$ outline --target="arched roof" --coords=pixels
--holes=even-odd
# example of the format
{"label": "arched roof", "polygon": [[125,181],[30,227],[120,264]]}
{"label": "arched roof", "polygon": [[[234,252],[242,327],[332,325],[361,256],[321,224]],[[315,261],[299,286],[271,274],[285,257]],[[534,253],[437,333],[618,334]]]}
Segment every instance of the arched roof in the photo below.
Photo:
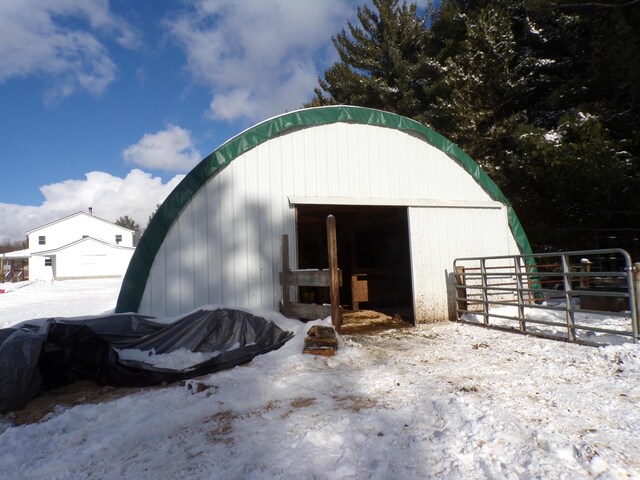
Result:
{"label": "arched roof", "polygon": [[345,122],[391,128],[411,133],[423,138],[426,142],[440,150],[466,170],[492,199],[506,205],[510,229],[522,253],[531,253],[531,248],[525,232],[510,203],[497,186],[472,158],[467,155],[461,148],[443,136],[421,123],[396,114],[368,108],[351,106],[330,106],[298,110],[275,117],[253,126],[224,143],[193,168],[169,195],[158,209],[141,238],[124,277],[115,312],[136,312],[139,307],[153,262],[171,226],[187,203],[208,180],[219,173],[236,158],[259,145],[291,129]]}

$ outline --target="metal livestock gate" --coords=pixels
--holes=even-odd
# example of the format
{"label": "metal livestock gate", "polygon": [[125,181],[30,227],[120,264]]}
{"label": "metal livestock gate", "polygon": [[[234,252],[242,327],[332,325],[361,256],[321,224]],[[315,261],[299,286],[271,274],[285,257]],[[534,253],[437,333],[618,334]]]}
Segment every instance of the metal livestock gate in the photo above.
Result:
{"label": "metal livestock gate", "polygon": [[459,258],[454,261],[454,286],[456,318],[460,321],[498,328],[505,328],[540,336],[565,339],[571,342],[599,345],[627,340],[637,342],[640,338],[639,314],[640,280],[640,263],[633,264],[628,253],[620,249],[608,249],[507,256]]}

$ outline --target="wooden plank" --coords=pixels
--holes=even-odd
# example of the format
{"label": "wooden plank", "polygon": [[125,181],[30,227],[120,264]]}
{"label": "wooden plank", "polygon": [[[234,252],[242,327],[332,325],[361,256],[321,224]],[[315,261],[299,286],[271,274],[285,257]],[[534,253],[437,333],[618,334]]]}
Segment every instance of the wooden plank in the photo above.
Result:
{"label": "wooden plank", "polygon": [[[289,273],[289,281],[290,285],[297,286],[322,287],[330,287],[330,272],[327,268],[322,270],[291,270]],[[340,270],[339,269],[340,279],[340,286],[342,286],[342,279]],[[281,272],[280,277],[280,281],[283,285],[283,276]]]}
{"label": "wooden plank", "polygon": [[337,349],[333,347],[328,347],[324,346],[320,347],[306,346],[302,349],[304,354],[310,354],[322,356],[326,357],[335,356]]}
{"label": "wooden plank", "polygon": [[457,303],[458,310],[468,310],[467,297],[466,281],[465,272],[465,266],[455,266],[455,272],[456,282],[459,286],[456,288],[458,300]]}
{"label": "wooden plank", "polygon": [[339,298],[340,278],[338,266],[337,247],[337,239],[335,222],[335,218],[332,214],[327,217],[327,237],[330,278],[330,288],[331,310],[332,323],[338,334],[341,330],[342,322],[342,315]]}
{"label": "wooden plank", "polygon": [[353,274],[352,277],[352,300],[354,304],[354,310],[357,310],[357,304],[361,302],[369,302],[368,281],[367,274]]}
{"label": "wooden plank", "polygon": [[290,280],[291,285],[307,286],[312,287],[326,287],[330,286],[330,274],[329,270],[294,270],[296,271],[291,271]]}
{"label": "wooden plank", "polygon": [[322,319],[331,315],[332,311],[329,305],[308,304],[298,303],[290,303],[289,306],[290,312],[289,316],[293,318],[312,319]]}

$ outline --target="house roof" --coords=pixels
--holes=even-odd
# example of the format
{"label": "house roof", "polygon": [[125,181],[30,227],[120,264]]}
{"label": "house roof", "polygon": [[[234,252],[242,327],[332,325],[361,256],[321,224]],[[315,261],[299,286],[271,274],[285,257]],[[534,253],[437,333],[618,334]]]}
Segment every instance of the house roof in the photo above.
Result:
{"label": "house roof", "polygon": [[135,247],[117,245],[90,236],[86,236],[82,238],[70,243],[53,249],[31,253],[30,249],[26,249],[3,253],[0,256],[5,259],[20,259],[18,258],[26,259],[33,255],[36,256],[48,256],[59,252],[81,243],[86,242],[96,242],[115,249],[135,250]]}
{"label": "house roof", "polygon": [[7,252],[0,254],[0,257],[7,259],[11,259],[28,258],[30,255],[30,250],[28,249],[24,249],[22,250],[18,250],[10,252]]}
{"label": "house roof", "polygon": [[135,250],[135,247],[122,246],[118,245],[108,242],[89,236],[85,236],[85,237],[65,245],[52,249],[44,251],[38,251],[33,253],[33,255],[38,256],[48,256],[82,243],[85,242],[99,243],[114,249]]}
{"label": "house roof", "polygon": [[127,232],[135,233],[134,231],[121,226],[92,214],[81,211],[72,214],[67,216],[48,223],[35,228],[25,233],[28,235],[34,232],[49,226],[66,221],[72,218],[80,215],[84,215],[93,219],[110,224],[111,225]]}
{"label": "house roof", "polygon": [[409,118],[375,109],[351,106],[330,106],[298,110],[266,120],[242,132],[221,145],[192,169],[168,196],[153,216],[136,249],[124,278],[115,312],[137,311],[140,303],[153,262],[171,226],[187,203],[208,180],[218,174],[235,159],[250,150],[292,129],[339,123],[354,123],[395,129],[416,135],[443,152],[467,171],[491,198],[506,206],[509,226],[522,253],[532,253],[526,234],[511,204],[497,186],[472,158],[453,142],[426,126]]}

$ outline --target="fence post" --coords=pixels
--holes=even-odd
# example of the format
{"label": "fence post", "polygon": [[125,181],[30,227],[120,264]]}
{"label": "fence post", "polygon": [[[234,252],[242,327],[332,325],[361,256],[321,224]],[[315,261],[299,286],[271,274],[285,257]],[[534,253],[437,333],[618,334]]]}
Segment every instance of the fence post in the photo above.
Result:
{"label": "fence post", "polygon": [[[633,264],[632,269],[633,283],[635,310],[635,317],[634,334],[637,338],[640,334],[640,262],[638,262]],[[639,339],[634,337],[634,342]]]}
{"label": "fence post", "polygon": [[[582,258],[580,261],[580,269],[581,273],[590,273],[591,269],[591,264],[590,260],[586,258]],[[580,288],[588,288],[590,284],[590,277],[587,275],[580,277]]]}
{"label": "fence post", "polygon": [[518,306],[519,328],[522,333],[526,332],[525,318],[524,309],[524,297],[522,292],[523,290],[522,271],[518,257],[514,257],[514,267],[516,275],[517,290],[516,293],[517,298]]}
{"label": "fence post", "polygon": [[466,285],[465,270],[464,266],[455,266],[455,277],[456,305],[456,313],[457,319],[460,319],[463,310],[468,310],[467,293]]}
{"label": "fence post", "polygon": [[566,303],[566,316],[568,339],[571,343],[576,340],[575,325],[575,316],[572,302],[573,298],[571,280],[571,275],[570,266],[566,255],[561,255],[561,259]]}
{"label": "fence post", "polygon": [[486,327],[489,323],[489,307],[487,285],[487,280],[485,259],[483,257],[480,261],[481,276],[482,290],[483,308],[484,314],[483,322]]}

